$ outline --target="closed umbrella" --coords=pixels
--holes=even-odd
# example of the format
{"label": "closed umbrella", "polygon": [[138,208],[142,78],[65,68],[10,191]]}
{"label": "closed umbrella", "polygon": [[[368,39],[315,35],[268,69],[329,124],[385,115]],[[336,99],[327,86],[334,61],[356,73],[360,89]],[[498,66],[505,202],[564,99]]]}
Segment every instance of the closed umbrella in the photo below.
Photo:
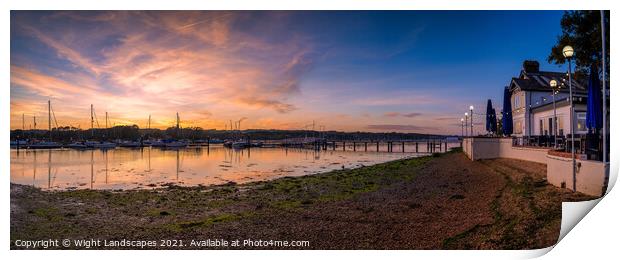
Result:
{"label": "closed umbrella", "polygon": [[504,92],[503,106],[502,125],[502,131],[505,136],[510,136],[513,132],[512,111],[511,101],[511,97],[510,92],[508,87],[505,87]]}
{"label": "closed umbrella", "polygon": [[486,110],[486,123],[485,121],[486,131],[488,132],[492,132],[491,119],[492,121],[491,116],[493,108],[492,107],[492,103],[490,99],[488,99]]}
{"label": "closed umbrella", "polygon": [[592,65],[591,67],[588,88],[587,110],[586,121],[586,127],[589,129],[595,130],[602,128],[602,103],[600,82],[596,65]]}
{"label": "closed umbrella", "polygon": [[496,133],[497,131],[497,124],[496,111],[493,107],[492,109],[491,120],[490,119],[491,123],[490,128],[492,133]]}

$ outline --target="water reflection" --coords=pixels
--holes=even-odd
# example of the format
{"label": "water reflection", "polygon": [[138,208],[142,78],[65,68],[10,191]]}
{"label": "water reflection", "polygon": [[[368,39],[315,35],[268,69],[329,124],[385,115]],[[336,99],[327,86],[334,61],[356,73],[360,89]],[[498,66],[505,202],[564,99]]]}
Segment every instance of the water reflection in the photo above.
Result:
{"label": "water reflection", "polygon": [[[396,152],[359,152],[336,150],[319,151],[304,149],[267,148],[236,150],[218,147],[167,150],[152,148],[120,148],[109,150],[77,150],[65,149],[43,150],[11,150],[11,182],[35,186],[45,189],[125,189],[158,187],[170,183],[181,185],[201,185],[220,184],[232,181],[239,183],[271,179],[287,176],[298,176],[344,168],[353,168],[406,157],[417,156],[419,154]],[[40,157],[46,153],[48,159],[41,162]],[[40,176],[36,174],[47,171],[47,176]]]}

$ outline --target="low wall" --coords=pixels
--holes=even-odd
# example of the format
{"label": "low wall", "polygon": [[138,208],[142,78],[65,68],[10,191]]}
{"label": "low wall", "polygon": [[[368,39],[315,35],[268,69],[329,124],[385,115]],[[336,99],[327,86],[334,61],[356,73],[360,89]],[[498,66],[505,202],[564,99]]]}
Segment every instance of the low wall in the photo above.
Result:
{"label": "low wall", "polygon": [[546,156],[549,149],[543,148],[521,147],[512,147],[512,138],[499,138],[477,137],[464,138],[464,151],[469,158],[473,160],[503,158],[517,159],[536,162],[546,164]]}
{"label": "low wall", "polygon": [[[606,171],[605,166],[602,162],[577,159],[576,162],[576,190],[585,194],[596,196],[600,196],[604,194],[604,184],[606,180]],[[573,188],[572,160],[568,158],[551,155],[547,155],[547,181],[552,184],[559,187],[564,187],[572,190]]]}
{"label": "low wall", "polygon": [[[566,158],[549,154],[550,149],[533,147],[512,147],[512,138],[467,137],[463,139],[463,150],[468,157],[472,160],[503,158],[516,159],[540,163],[547,165],[547,179],[549,183],[559,187],[563,187],[573,190],[572,162],[570,158]],[[606,170],[605,166],[602,162],[577,159],[576,190],[585,194],[596,196],[601,196],[603,193],[604,185],[606,181]]]}

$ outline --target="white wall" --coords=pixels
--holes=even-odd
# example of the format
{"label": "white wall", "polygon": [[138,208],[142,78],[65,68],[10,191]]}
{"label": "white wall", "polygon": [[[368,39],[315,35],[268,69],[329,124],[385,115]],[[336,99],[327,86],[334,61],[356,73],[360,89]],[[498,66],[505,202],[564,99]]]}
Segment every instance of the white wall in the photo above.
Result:
{"label": "white wall", "polygon": [[[576,190],[583,193],[594,196],[600,196],[604,194],[603,187],[605,180],[605,165],[601,162],[576,159],[577,166],[576,175]],[[568,158],[560,157],[559,156],[547,155],[547,178],[548,182],[556,186],[560,187],[564,186],[568,189],[573,189],[572,159]]]}
{"label": "white wall", "polygon": [[[533,113],[533,128],[532,135],[540,135],[540,122],[539,124],[540,119],[543,119],[543,123],[545,124],[544,129],[549,131],[548,126],[548,118],[553,118],[553,109],[544,111]],[[563,130],[565,136],[569,131],[569,116],[570,112],[569,110],[569,106],[556,107],[556,113],[558,120],[558,128]],[[553,131],[551,133],[547,133],[552,135]],[[561,132],[558,130],[558,134]]]}
{"label": "white wall", "polygon": [[[570,106],[562,106],[556,108],[556,113],[558,118],[560,118],[558,124],[558,129],[563,129],[564,135],[568,134],[570,130]],[[548,118],[551,118],[553,115],[553,109],[548,109],[550,110],[541,111],[533,113],[533,128],[532,135],[540,135],[540,125],[539,120],[542,118],[545,124],[544,129],[548,129]],[[581,104],[575,106],[576,113],[586,111],[586,106]],[[588,131],[577,131],[577,118],[575,118],[574,124],[574,128],[577,134],[584,134]]]}
{"label": "white wall", "polygon": [[512,147],[512,138],[498,138],[476,137],[464,139],[464,151],[469,158],[473,160],[501,158],[507,158],[531,161],[546,164],[546,156],[549,149],[545,148],[517,147]]}

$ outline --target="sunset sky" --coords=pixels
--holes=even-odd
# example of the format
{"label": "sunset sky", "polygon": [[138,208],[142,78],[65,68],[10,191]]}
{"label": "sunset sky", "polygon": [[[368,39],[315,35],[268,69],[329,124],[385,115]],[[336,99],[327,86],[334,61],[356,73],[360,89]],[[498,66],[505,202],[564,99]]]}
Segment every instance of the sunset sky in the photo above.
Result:
{"label": "sunset sky", "polygon": [[35,114],[39,130],[47,128],[47,100],[51,99],[58,125],[90,128],[90,103],[94,106],[101,127],[107,110],[113,124],[135,124],[144,128],[150,113],[153,127],[164,128],[174,125],[175,113],[179,112],[184,127],[194,126],[223,129],[229,121],[242,119],[241,128],[302,129],[313,121],[329,130],[385,132],[390,131],[453,134],[461,134],[460,118],[471,103],[481,112],[490,97],[499,112],[503,87],[518,74],[524,59],[537,59],[543,70],[562,71],[558,66],[547,64],[546,57],[560,32],[561,11],[468,12],[463,11],[327,12],[201,12],[197,11],[133,12],[118,11],[100,12],[43,12],[11,11],[11,129],[22,128],[22,113],[26,119],[26,128],[30,128]]}

